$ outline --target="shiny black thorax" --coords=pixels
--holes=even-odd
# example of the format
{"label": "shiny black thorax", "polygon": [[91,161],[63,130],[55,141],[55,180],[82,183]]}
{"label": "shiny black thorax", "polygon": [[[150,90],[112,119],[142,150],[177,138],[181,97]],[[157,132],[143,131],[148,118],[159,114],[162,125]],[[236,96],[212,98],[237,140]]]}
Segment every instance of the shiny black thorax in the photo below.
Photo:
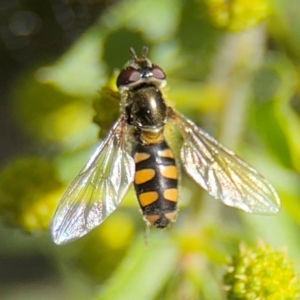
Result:
{"label": "shiny black thorax", "polygon": [[137,131],[144,130],[154,130],[162,128],[165,124],[167,120],[167,107],[165,101],[161,92],[155,85],[149,84],[142,84],[128,91],[127,103],[126,108],[127,118],[128,124],[133,125]]}

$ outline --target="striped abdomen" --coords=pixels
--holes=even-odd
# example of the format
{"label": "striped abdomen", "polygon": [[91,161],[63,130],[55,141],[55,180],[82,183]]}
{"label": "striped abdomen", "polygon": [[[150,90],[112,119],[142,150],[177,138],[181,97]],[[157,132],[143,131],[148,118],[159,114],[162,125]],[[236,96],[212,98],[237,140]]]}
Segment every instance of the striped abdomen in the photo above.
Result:
{"label": "striped abdomen", "polygon": [[161,141],[160,143],[144,145],[142,143],[138,142],[134,151],[134,159],[136,168],[134,184],[138,200],[144,216],[151,224],[158,228],[164,228],[175,218],[178,195],[178,191],[177,187],[178,181],[178,173],[173,154],[171,150],[165,141]]}

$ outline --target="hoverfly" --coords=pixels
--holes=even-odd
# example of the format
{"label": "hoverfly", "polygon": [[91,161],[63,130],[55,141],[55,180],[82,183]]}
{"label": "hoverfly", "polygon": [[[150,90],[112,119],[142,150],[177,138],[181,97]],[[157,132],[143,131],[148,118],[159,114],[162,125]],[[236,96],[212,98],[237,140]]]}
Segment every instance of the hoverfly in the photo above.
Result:
{"label": "hoverfly", "polygon": [[[56,244],[63,244],[81,237],[100,224],[116,209],[126,194],[131,184],[134,183],[136,193],[144,218],[148,224],[160,228],[164,228],[176,218],[178,193],[178,170],[173,153],[165,140],[164,129],[167,122],[173,122],[179,129],[184,140],[180,155],[181,162],[185,170],[195,181],[199,185],[215,198],[220,199],[224,204],[238,208],[249,213],[271,214],[278,213],[280,206],[280,200],[273,187],[263,176],[180,113],[167,105],[161,90],[166,84],[166,76],[163,70],[147,58],[148,49],[144,47],[142,53],[142,57],[138,58],[134,50],[130,49],[132,59],[128,61],[118,77],[116,82],[120,96],[120,116],[107,135],[85,166],[66,191],[59,204],[52,222],[52,238]],[[131,149],[128,149],[128,137],[132,138]]]}

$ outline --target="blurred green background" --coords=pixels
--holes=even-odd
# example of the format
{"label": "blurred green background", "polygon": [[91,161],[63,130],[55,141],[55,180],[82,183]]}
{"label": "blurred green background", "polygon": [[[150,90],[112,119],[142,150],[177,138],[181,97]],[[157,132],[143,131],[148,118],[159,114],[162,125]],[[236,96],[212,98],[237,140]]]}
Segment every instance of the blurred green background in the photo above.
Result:
{"label": "blurred green background", "polygon": [[[1,100],[0,121],[0,300],[51,299],[125,299],[227,299],[222,278],[226,271],[227,258],[238,254],[241,243],[254,247],[258,242],[268,244],[275,251],[284,248],[295,265],[295,273],[299,271],[300,235],[300,108],[299,85],[300,43],[300,6],[298,0],[254,0],[157,1],[43,0],[12,1],[0,0],[0,76]],[[132,190],[128,194],[116,212],[98,228],[78,241],[65,246],[54,246],[48,231],[53,214],[63,192],[88,159],[100,138],[115,120],[114,101],[107,98],[101,87],[108,86],[114,88],[115,73],[130,57],[127,49],[134,47],[139,55],[143,45],[149,46],[149,58],[165,70],[168,78],[168,97],[175,107],[261,172],[274,186],[282,200],[282,209],[277,216],[260,216],[247,214],[228,207],[213,199],[182,173],[180,196],[180,210],[177,222],[164,231],[150,230],[148,245],[145,245],[145,226]],[[273,298],[262,297],[258,299],[299,299],[295,296]]]}

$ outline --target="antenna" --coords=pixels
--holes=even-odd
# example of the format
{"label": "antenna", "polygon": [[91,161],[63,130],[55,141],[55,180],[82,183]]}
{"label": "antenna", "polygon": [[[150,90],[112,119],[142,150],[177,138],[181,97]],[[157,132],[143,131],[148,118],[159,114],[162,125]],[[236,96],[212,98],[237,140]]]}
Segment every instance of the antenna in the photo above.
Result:
{"label": "antenna", "polygon": [[[129,50],[130,55],[132,56],[134,60],[138,60],[138,58],[135,51],[133,47],[130,47]],[[148,48],[147,46],[143,46],[142,51],[142,58],[145,59],[147,58],[148,52]]]}
{"label": "antenna", "polygon": [[143,46],[142,50],[142,54],[143,58],[147,58],[148,52],[148,47],[147,46]]}
{"label": "antenna", "polygon": [[129,50],[130,55],[134,58],[133,59],[137,60],[138,59],[135,51],[133,47],[130,47]]}

